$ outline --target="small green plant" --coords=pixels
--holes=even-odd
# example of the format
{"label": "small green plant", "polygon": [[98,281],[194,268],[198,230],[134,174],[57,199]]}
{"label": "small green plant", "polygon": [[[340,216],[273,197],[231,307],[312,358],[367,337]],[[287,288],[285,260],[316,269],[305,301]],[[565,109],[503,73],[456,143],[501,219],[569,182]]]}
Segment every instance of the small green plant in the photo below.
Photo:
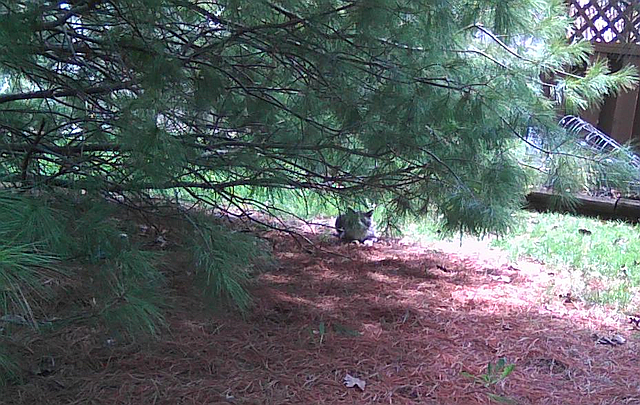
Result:
{"label": "small green plant", "polygon": [[515,405],[518,403],[513,399],[498,395],[490,393],[488,393],[487,396],[494,401],[500,403]]}
{"label": "small green plant", "polygon": [[483,385],[488,388],[489,387],[497,384],[505,379],[513,372],[515,365],[507,363],[505,358],[500,358],[494,365],[491,361],[487,366],[486,372],[477,376],[463,371],[461,374],[466,377],[473,379],[474,381]]}
{"label": "small green plant", "polygon": [[320,322],[318,330],[318,332],[320,336],[320,342],[318,343],[322,344],[323,341],[326,334],[326,327],[324,322]]}
{"label": "small green plant", "polygon": [[[320,323],[319,321],[318,327],[311,326],[307,329],[311,337],[311,340],[315,342],[317,338],[317,344],[322,344],[328,332],[328,328],[325,322],[321,321]],[[318,338],[315,337],[317,336]]]}
{"label": "small green plant", "polygon": [[[505,358],[501,358],[494,364],[491,362],[487,364],[486,372],[477,376],[467,372],[461,372],[462,375],[471,379],[476,383],[482,385],[486,388],[490,388],[498,384],[507,378],[513,371],[515,367],[515,364],[508,364]],[[487,396],[492,400],[499,403],[512,404],[516,404],[516,400],[493,393],[487,393]]]}

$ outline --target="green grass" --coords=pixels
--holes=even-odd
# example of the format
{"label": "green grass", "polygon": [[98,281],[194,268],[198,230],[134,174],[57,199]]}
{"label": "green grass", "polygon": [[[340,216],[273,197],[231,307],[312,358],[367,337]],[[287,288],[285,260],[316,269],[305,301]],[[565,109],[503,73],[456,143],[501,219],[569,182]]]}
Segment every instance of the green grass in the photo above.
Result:
{"label": "green grass", "polygon": [[[550,266],[555,274],[548,290],[551,295],[571,293],[573,297],[595,304],[609,305],[621,311],[630,312],[640,311],[640,226],[618,221],[608,221],[565,214],[521,212],[517,214],[519,226],[507,235],[494,239],[490,244],[509,253],[513,260],[526,257],[531,258]],[[442,239],[456,240],[458,236],[438,232],[437,222],[424,219],[403,227],[403,234],[427,241]]]}
{"label": "green grass", "polygon": [[606,221],[561,214],[521,213],[522,227],[512,234],[497,240],[492,244],[510,253],[514,258],[526,256],[556,267],[559,277],[569,278],[572,295],[593,303],[613,305],[621,310],[633,311],[639,309],[636,295],[640,286],[640,227],[619,221]]}

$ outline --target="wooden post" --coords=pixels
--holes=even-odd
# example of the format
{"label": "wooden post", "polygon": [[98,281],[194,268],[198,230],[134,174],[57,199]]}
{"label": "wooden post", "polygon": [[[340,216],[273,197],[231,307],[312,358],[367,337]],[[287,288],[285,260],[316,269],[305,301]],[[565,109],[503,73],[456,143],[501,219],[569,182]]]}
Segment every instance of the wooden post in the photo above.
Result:
{"label": "wooden post", "polygon": [[[626,143],[632,139],[634,130],[634,122],[638,101],[639,89],[636,87],[635,89],[619,94],[616,101],[613,113],[613,119],[611,131],[611,136],[621,143]],[[640,59],[636,56],[623,56],[623,63],[635,65],[636,67],[640,66]]]}
{"label": "wooden post", "polygon": [[599,121],[601,110],[601,106],[596,106],[591,108],[580,113],[580,117],[592,125],[596,127],[599,127]]}

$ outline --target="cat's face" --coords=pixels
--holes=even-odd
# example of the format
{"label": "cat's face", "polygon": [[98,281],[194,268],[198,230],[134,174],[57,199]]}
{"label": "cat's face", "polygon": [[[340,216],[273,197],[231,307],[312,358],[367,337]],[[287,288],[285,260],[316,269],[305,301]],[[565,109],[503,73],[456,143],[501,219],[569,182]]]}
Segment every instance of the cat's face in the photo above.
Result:
{"label": "cat's face", "polygon": [[355,211],[351,209],[348,209],[347,213],[340,215],[336,221],[336,227],[340,238],[346,240],[358,240],[362,241],[375,238],[375,231],[372,218],[373,214],[373,210],[365,212]]}
{"label": "cat's face", "polygon": [[370,226],[372,223],[373,210],[371,210],[367,212],[357,212],[360,221],[368,226]]}

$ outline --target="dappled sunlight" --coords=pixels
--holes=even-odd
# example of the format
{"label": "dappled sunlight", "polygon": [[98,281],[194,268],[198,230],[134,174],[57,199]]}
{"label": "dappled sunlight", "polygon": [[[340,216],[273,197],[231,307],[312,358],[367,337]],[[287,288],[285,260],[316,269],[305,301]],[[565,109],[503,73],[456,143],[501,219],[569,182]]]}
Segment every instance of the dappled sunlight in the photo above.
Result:
{"label": "dappled sunlight", "polygon": [[[590,307],[548,291],[557,275],[541,264],[524,260],[512,262],[499,250],[489,248],[486,241],[456,247],[456,243],[398,243],[382,241],[371,247],[313,239],[317,249],[307,249],[286,237],[273,233],[269,234],[278,265],[258,274],[253,286],[254,304],[243,320],[229,311],[212,316],[207,309],[195,306],[178,270],[172,276],[172,287],[184,300],[179,301],[169,320],[170,333],[158,345],[130,352],[128,345],[92,353],[106,368],[99,378],[87,378],[78,395],[87,397],[98,391],[116,397],[136,392],[153,393],[157,388],[154,381],[160,378],[165,384],[162,392],[203,403],[223,403],[231,396],[239,403],[297,404],[491,404],[488,392],[515,400],[520,404],[563,404],[585,403],[612,404],[607,398],[640,398],[640,376],[637,372],[637,342],[612,311]],[[487,388],[464,375],[480,376],[501,357],[515,366],[512,374],[499,384]],[[623,335],[628,343],[616,347],[597,344],[595,339],[615,334]],[[366,382],[365,391],[344,387],[343,380],[347,374]],[[48,385],[29,389],[48,390]]]}
{"label": "dappled sunlight", "polygon": [[292,278],[291,276],[270,273],[268,274],[261,275],[262,278],[270,283],[275,284],[286,284],[291,282]]}
{"label": "dappled sunlight", "polygon": [[[407,244],[379,243],[372,248],[353,245],[324,244],[323,248],[350,259],[325,254],[300,270],[301,260],[283,261],[282,271],[292,270],[301,277],[292,279],[289,289],[308,296],[316,305],[305,304],[298,314],[316,329],[321,322],[326,332],[319,347],[325,353],[333,353],[332,368],[343,366],[345,371],[365,376],[377,373],[378,377],[369,377],[367,388],[372,396],[394,398],[397,403],[413,403],[411,397],[461,404],[486,403],[486,399],[469,380],[461,377],[460,372],[480,373],[488,363],[502,356],[516,364],[516,370],[502,388],[509,397],[537,404],[543,398],[549,403],[573,403],[587,397],[595,401],[601,391],[611,394],[618,378],[609,375],[610,367],[592,368],[597,358],[614,354],[616,361],[632,369],[636,365],[624,362],[632,346],[617,347],[615,354],[593,341],[592,334],[602,335],[614,330],[624,334],[612,316],[592,316],[594,309],[548,295],[547,290],[554,273],[539,263],[521,260],[512,263],[500,250],[488,248],[488,241],[481,241],[457,250],[454,243]],[[408,397],[398,395],[398,386],[412,386]],[[563,383],[564,374],[588,388]],[[351,397],[354,403],[370,403],[356,394]],[[318,373],[330,379],[330,375],[318,368]],[[629,374],[619,369],[620,376]]]}
{"label": "dappled sunlight", "polygon": [[398,283],[400,281],[400,277],[385,274],[373,272],[368,272],[367,271],[366,276],[372,280],[375,281],[383,283],[392,284]]}
{"label": "dappled sunlight", "polygon": [[525,297],[518,297],[515,289],[508,289],[502,286],[497,292],[495,286],[479,286],[459,290],[452,292],[451,296],[453,300],[464,306],[471,302],[477,305],[482,304],[482,310],[489,313],[504,312],[505,309],[530,307],[533,303]]}

